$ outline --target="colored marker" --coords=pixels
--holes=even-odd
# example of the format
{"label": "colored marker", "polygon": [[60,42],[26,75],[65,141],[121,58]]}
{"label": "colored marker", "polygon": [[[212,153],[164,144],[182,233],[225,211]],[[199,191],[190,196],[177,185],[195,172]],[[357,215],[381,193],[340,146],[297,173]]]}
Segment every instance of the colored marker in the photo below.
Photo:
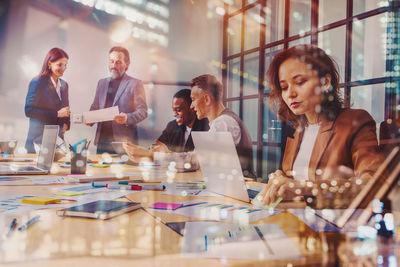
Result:
{"label": "colored marker", "polygon": [[17,220],[15,217],[11,222],[10,227],[9,225],[9,229],[6,235],[8,237],[16,227],[17,221]]}
{"label": "colored marker", "polygon": [[107,182],[92,182],[92,187],[105,187],[110,183]]}
{"label": "colored marker", "polygon": [[25,230],[38,221],[40,217],[40,215],[38,215],[34,217],[18,228],[18,231],[23,231]]}
{"label": "colored marker", "polygon": [[118,184],[125,185],[129,185],[130,182],[138,183],[139,181],[139,183],[143,181],[141,180],[130,180],[128,181],[119,181]]}
{"label": "colored marker", "polygon": [[149,190],[165,190],[165,186],[163,185],[117,185],[107,184],[107,186],[105,186],[109,189],[122,190],[132,190],[136,191]]}
{"label": "colored marker", "polygon": [[282,200],[282,197],[278,197],[275,202],[273,202],[266,206],[270,209],[274,209]]}
{"label": "colored marker", "polygon": [[205,251],[207,251],[207,235],[204,236],[205,240]]}

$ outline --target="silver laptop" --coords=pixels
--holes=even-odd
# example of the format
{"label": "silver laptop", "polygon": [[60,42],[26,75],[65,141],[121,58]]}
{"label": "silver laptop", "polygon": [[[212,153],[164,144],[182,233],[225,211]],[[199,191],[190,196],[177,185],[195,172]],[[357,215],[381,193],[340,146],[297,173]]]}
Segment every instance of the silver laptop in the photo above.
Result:
{"label": "silver laptop", "polygon": [[242,172],[240,162],[232,136],[230,132],[200,132],[194,131],[191,133],[195,148],[195,153],[199,162],[202,173],[207,189],[213,192],[247,202],[251,202],[249,196]]}
{"label": "silver laptop", "polygon": [[55,151],[57,136],[58,136],[59,126],[57,125],[45,125],[43,134],[42,139],[42,143],[40,147],[40,150],[37,163],[37,166],[22,165],[12,164],[0,164],[0,175],[24,175],[45,174],[49,173],[53,162]]}

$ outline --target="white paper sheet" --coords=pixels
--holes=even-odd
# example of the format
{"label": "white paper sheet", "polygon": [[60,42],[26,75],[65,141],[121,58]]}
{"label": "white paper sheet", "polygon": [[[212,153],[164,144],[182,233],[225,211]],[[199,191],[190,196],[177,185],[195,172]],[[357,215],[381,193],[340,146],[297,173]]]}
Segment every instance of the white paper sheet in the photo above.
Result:
{"label": "white paper sheet", "polygon": [[197,218],[205,220],[210,220],[237,223],[242,225],[246,225],[250,223],[267,217],[276,214],[281,211],[269,211],[252,206],[247,206],[236,204],[232,204],[212,201],[208,201],[203,199],[196,199],[198,200],[193,200],[181,202],[184,206],[175,210],[162,210],[148,209],[151,210],[166,213],[175,214],[179,214],[188,217],[193,218]]}
{"label": "white paper sheet", "polygon": [[40,177],[29,177],[29,178],[32,182],[32,184],[66,184],[71,183],[70,179],[66,178],[68,177],[60,176],[42,176]]}
{"label": "white paper sheet", "polygon": [[118,106],[113,106],[113,107],[102,109],[92,111],[84,112],[83,113],[83,117],[85,122],[90,123],[95,123],[100,122],[113,120],[115,116],[119,114],[119,110]]}
{"label": "white paper sheet", "polygon": [[282,231],[278,225],[270,224],[260,224],[243,226],[232,224],[227,224],[215,222],[194,222],[186,222],[185,227],[181,250],[181,257],[211,258],[240,259],[265,260],[296,260],[304,258],[299,250],[294,246],[286,234]]}

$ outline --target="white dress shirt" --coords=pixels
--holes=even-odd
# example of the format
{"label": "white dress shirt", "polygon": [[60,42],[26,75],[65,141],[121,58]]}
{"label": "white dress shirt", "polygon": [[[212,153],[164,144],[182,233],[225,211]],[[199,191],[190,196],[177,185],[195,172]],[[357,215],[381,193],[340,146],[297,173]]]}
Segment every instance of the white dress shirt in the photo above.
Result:
{"label": "white dress shirt", "polygon": [[58,96],[59,96],[60,101],[61,99],[61,83],[59,79],[58,78],[58,82],[56,83],[51,75],[50,79],[51,77],[51,81],[55,88]]}
{"label": "white dress shirt", "polygon": [[293,169],[293,176],[295,180],[308,180],[308,174],[309,164],[312,152],[315,142],[317,136],[319,131],[320,125],[318,124],[309,125],[305,128],[304,133],[300,147],[299,151],[294,162]]}

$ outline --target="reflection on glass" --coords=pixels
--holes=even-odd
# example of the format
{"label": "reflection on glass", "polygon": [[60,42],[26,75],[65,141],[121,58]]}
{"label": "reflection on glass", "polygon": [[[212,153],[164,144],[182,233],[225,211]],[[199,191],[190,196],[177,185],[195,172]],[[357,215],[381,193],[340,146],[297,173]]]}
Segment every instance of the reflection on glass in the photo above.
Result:
{"label": "reflection on glass", "polygon": [[276,143],[280,143],[281,141],[281,137],[282,125],[281,121],[279,121],[276,115],[276,112],[272,111],[269,106],[269,99],[265,97],[264,104],[264,112],[263,129],[263,133],[262,138],[263,142]]}
{"label": "reflection on glass", "polygon": [[[283,45],[279,45],[274,47],[273,47],[269,49],[266,49],[265,54],[265,72],[267,72],[268,68],[270,64],[270,63],[275,55],[283,49]],[[268,85],[267,87],[265,82],[264,89],[264,93],[268,93],[269,91]]]}
{"label": "reflection on glass", "polygon": [[308,36],[306,37],[292,41],[293,42],[289,42],[289,47],[290,47],[301,44],[309,44],[311,43],[311,39],[310,36]]}
{"label": "reflection on glass", "polygon": [[265,183],[267,180],[268,174],[272,173],[279,169],[279,164],[281,155],[281,151],[280,147],[264,146],[263,149],[263,165],[262,169],[263,171],[262,176]]}
{"label": "reflection on glass", "polygon": [[244,49],[247,50],[254,48],[259,46],[260,28],[260,24],[263,20],[260,16],[260,5],[256,5],[256,6],[250,9],[245,12],[245,30]]}
{"label": "reflection on glass", "polygon": [[[344,19],[346,15],[346,0],[338,0],[334,1],[330,0],[320,0],[319,3],[319,10],[318,17],[319,21],[318,26],[322,26]],[[353,1],[356,2],[358,1]]]}
{"label": "reflection on glass", "polygon": [[355,20],[353,23],[352,52],[352,67],[351,72],[352,80],[360,80],[380,77],[384,76],[385,70],[385,64],[387,39],[386,37],[387,13],[383,13],[363,20]]}
{"label": "reflection on glass", "polygon": [[380,7],[384,7],[389,6],[389,0],[355,0],[357,1],[353,1],[353,15],[355,15],[366,12],[367,11],[375,9]]}
{"label": "reflection on glass", "polygon": [[254,145],[252,146],[253,150],[253,166],[255,171],[257,171],[257,145]]}
{"label": "reflection on glass", "polygon": [[231,109],[231,110],[239,116],[239,111],[240,105],[239,101],[230,101],[228,102],[227,103],[227,107]]}
{"label": "reflection on glass", "polygon": [[245,4],[248,5],[246,4],[251,4],[257,1],[258,0],[245,0]]}
{"label": "reflection on glass", "polygon": [[234,97],[238,97],[240,94],[240,75],[239,77],[240,69],[240,58],[235,58],[229,61],[228,60],[227,79],[227,92],[226,96],[229,98]]}
{"label": "reflection on glass", "polygon": [[318,46],[324,50],[329,55],[335,60],[339,67],[340,77],[342,83],[344,77],[345,61],[345,38],[346,34],[345,30],[345,26],[340,26],[342,27],[335,28],[331,30],[325,31],[320,33],[318,37]]}
{"label": "reflection on glass", "polygon": [[258,84],[259,62],[259,53],[257,52],[255,53],[249,54],[244,57],[244,64],[243,79],[244,83],[243,90],[243,95],[251,95],[258,94]]}
{"label": "reflection on glass", "polygon": [[270,0],[272,1],[267,1],[267,5],[265,9],[266,23],[266,31],[265,29],[266,37],[266,42],[267,44],[284,38],[284,19],[285,5],[285,1],[277,0]]}
{"label": "reflection on glass", "polygon": [[381,123],[384,119],[385,99],[385,84],[374,84],[376,85],[371,85],[355,87],[351,88],[351,98],[352,108],[358,108],[363,109],[368,111],[377,123]]}
{"label": "reflection on glass", "polygon": [[239,53],[241,49],[241,24],[242,14],[238,14],[233,17],[230,18],[228,24],[227,32],[228,38],[228,55]]}
{"label": "reflection on glass", "polygon": [[257,141],[257,134],[258,114],[258,98],[254,98],[256,99],[247,99],[243,100],[243,121],[246,126],[249,130],[252,141]]}
{"label": "reflection on glass", "polygon": [[311,27],[311,0],[291,0],[290,3],[290,17],[289,32],[290,36],[301,34],[305,32],[310,31]]}
{"label": "reflection on glass", "polygon": [[224,1],[224,3],[227,3],[229,8],[229,12],[231,13],[241,8],[242,6],[242,0],[233,0],[229,1]]}

